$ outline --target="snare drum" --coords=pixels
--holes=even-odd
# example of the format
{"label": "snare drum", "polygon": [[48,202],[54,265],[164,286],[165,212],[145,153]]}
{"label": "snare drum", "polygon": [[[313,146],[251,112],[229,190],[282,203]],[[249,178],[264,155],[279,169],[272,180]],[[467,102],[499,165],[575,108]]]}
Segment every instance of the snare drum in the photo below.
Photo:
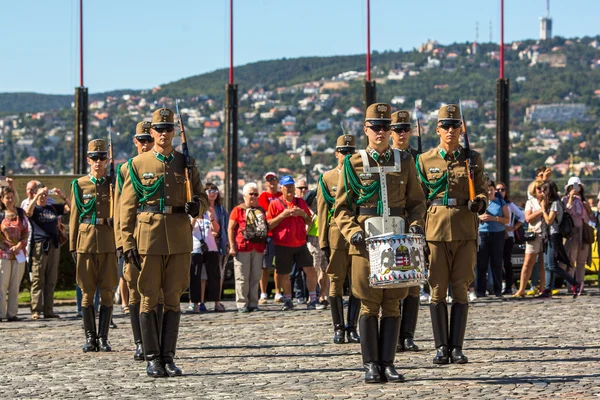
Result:
{"label": "snare drum", "polygon": [[369,283],[371,287],[385,289],[410,287],[419,285],[427,280],[428,274],[424,248],[426,243],[424,235],[404,234],[386,234],[371,237],[366,239],[366,246],[369,254],[370,268]]}

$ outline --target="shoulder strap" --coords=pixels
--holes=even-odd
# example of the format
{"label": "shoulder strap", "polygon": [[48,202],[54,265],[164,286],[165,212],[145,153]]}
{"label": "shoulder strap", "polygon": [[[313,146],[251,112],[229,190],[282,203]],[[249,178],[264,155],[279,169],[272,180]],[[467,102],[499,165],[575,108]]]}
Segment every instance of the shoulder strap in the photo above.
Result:
{"label": "shoulder strap", "polygon": [[4,210],[0,210],[0,224],[2,223],[5,217],[5,212]]}

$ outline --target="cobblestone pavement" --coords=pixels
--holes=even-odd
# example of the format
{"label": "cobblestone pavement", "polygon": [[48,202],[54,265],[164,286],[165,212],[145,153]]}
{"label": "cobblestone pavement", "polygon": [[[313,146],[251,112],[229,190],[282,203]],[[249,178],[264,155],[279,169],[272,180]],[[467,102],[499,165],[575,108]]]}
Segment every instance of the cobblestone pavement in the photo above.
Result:
{"label": "cobblestone pavement", "polygon": [[[435,366],[431,362],[434,352],[428,307],[422,305],[417,332],[417,344],[422,348],[421,352],[398,354],[395,364],[406,377],[406,383],[364,385],[359,344],[334,345],[331,341],[330,311],[308,311],[301,307],[292,312],[281,312],[276,304],[267,304],[260,313],[242,314],[233,311],[183,316],[176,362],[185,372],[181,378],[150,379],[145,374],[145,364],[133,361],[133,347],[128,318],[118,311],[114,317],[119,329],[112,329],[109,336],[114,352],[85,354],[80,350],[84,340],[81,320],[76,318],[73,307],[59,307],[60,320],[31,320],[23,308],[19,315],[28,317],[20,322],[0,322],[0,398],[149,398],[255,399],[270,398],[300,399],[389,398],[458,398],[497,399],[600,398],[600,342],[599,316],[600,296],[597,288],[589,288],[590,293],[574,300],[565,295],[546,300],[477,301],[471,304],[465,351],[471,361],[464,365]],[[234,308],[234,302],[224,302],[229,311]]]}

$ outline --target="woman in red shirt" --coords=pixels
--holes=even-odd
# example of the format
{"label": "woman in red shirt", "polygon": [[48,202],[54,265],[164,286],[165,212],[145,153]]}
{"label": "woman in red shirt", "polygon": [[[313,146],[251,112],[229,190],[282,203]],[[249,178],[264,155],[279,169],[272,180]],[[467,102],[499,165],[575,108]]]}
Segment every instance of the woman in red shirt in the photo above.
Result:
{"label": "woman in red shirt", "polygon": [[[19,320],[17,315],[18,311],[18,296],[19,288],[25,269],[25,251],[28,235],[28,223],[23,210],[15,206],[15,193],[11,187],[2,187],[0,194],[0,213],[1,217],[0,230],[0,320],[15,321]],[[8,289],[8,297],[6,295]]]}
{"label": "woman in red shirt", "polygon": [[237,206],[231,211],[228,229],[228,237],[230,249],[229,254],[234,257],[234,265],[236,298],[237,310],[243,313],[258,310],[258,288],[262,273],[262,267],[268,229],[265,212],[258,204],[258,186],[254,183],[248,183],[243,188],[244,203]]}

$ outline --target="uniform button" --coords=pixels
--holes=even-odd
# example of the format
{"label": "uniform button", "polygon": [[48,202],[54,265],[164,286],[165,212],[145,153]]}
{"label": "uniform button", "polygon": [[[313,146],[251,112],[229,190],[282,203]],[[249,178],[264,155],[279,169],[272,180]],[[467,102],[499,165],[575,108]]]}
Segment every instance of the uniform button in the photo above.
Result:
{"label": "uniform button", "polygon": [[169,187],[169,184],[167,182],[166,187]]}
{"label": "uniform button", "polygon": [[166,196],[167,199],[170,199],[170,196]]}
{"label": "uniform button", "polygon": [[97,215],[100,215],[102,213],[99,211],[97,211]]}
{"label": "uniform button", "polygon": [[452,170],[452,167],[449,167],[446,169],[451,170]]}

